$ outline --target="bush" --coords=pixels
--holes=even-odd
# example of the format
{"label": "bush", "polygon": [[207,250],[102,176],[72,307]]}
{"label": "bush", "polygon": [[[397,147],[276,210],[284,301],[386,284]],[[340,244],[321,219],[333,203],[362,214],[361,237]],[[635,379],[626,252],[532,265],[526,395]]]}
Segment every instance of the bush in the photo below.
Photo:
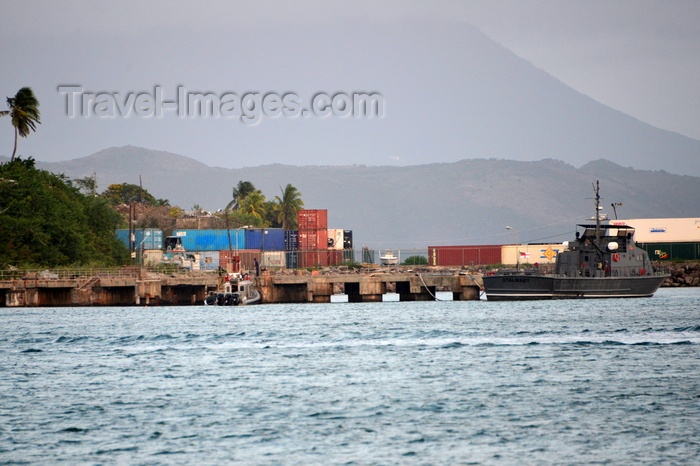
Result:
{"label": "bush", "polygon": [[428,261],[426,257],[415,255],[417,256],[410,256],[401,264],[404,265],[427,265]]}

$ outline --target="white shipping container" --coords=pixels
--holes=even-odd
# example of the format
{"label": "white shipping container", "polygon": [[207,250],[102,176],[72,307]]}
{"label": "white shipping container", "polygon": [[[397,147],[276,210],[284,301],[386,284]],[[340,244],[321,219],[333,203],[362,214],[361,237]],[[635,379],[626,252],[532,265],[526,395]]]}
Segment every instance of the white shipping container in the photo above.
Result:
{"label": "white shipping container", "polygon": [[260,262],[261,267],[270,268],[286,268],[286,255],[285,251],[266,251],[261,253]]}
{"label": "white shipping container", "polygon": [[328,249],[335,250],[344,250],[344,229],[328,229]]}
{"label": "white shipping container", "polygon": [[610,222],[614,225],[628,225],[635,228],[635,241],[641,243],[676,242],[700,242],[700,218],[651,218],[649,219],[634,219],[614,220]]}
{"label": "white shipping container", "polygon": [[513,265],[518,264],[554,264],[558,253],[564,250],[562,243],[555,243],[551,244],[530,244],[508,245],[503,245],[501,255],[503,264]]}
{"label": "white shipping container", "polygon": [[162,261],[163,257],[163,251],[160,249],[148,249],[143,251],[143,266],[156,266]]}

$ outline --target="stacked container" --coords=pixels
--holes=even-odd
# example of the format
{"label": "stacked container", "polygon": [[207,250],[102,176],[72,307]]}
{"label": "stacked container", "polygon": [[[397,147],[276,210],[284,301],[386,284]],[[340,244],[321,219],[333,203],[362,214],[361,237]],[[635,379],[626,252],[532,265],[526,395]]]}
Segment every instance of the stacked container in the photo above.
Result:
{"label": "stacked container", "polygon": [[285,250],[286,268],[299,268],[298,257],[299,239],[299,235],[297,230],[285,230]]}
{"label": "stacked container", "polygon": [[173,236],[177,236],[181,239],[183,248],[187,251],[191,251],[195,252],[202,251],[210,251],[246,249],[246,230],[242,229],[209,229],[205,230],[185,229],[173,231]]}
{"label": "stacked container", "polygon": [[[134,247],[138,250],[154,250],[163,248],[163,233],[161,229],[148,228],[146,229],[138,229],[134,230]],[[116,234],[117,238],[128,248],[130,247],[129,229],[117,229]]]}
{"label": "stacked container", "polygon": [[428,246],[428,259],[429,265],[438,266],[450,266],[499,264],[502,260],[502,245],[475,245],[471,246]]}
{"label": "stacked container", "polygon": [[262,251],[285,251],[285,230],[277,228],[266,228],[260,229],[256,228],[254,229],[245,229],[245,239],[246,249],[258,249]]}
{"label": "stacked container", "polygon": [[354,255],[353,242],[352,230],[343,230],[343,257],[344,261],[353,262],[355,261]]}
{"label": "stacked container", "polygon": [[298,267],[308,267],[325,266],[329,265],[328,250],[327,210],[322,209],[318,210],[300,210],[298,213]]}

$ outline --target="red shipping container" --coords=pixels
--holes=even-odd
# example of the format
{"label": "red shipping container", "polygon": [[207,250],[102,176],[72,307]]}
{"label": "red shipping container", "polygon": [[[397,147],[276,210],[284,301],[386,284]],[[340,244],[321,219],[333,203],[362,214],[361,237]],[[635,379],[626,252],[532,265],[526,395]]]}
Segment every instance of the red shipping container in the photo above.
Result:
{"label": "red shipping container", "polygon": [[300,268],[311,268],[319,266],[328,266],[328,250],[301,251],[301,249],[298,253],[298,264]]}
{"label": "red shipping container", "polygon": [[428,265],[441,266],[486,265],[501,264],[501,256],[502,245],[475,245],[473,246],[428,246]]}
{"label": "red shipping container", "polygon": [[327,210],[323,209],[317,210],[302,210],[298,211],[298,230],[326,230],[328,222],[327,217]]}
{"label": "red shipping container", "polygon": [[[219,252],[220,258],[219,256],[220,265],[225,268],[230,272],[254,272],[255,269],[254,262],[255,257],[260,261],[261,255],[261,250],[256,250],[244,249],[236,251],[224,250]],[[238,257],[239,265],[239,269],[229,269],[229,264],[235,264],[235,258]]]}
{"label": "red shipping container", "polygon": [[298,250],[323,250],[327,249],[328,237],[327,230],[298,230]]}
{"label": "red shipping container", "polygon": [[328,260],[328,265],[335,266],[342,265],[344,259],[343,254],[343,250],[330,250],[330,248],[327,252]]}

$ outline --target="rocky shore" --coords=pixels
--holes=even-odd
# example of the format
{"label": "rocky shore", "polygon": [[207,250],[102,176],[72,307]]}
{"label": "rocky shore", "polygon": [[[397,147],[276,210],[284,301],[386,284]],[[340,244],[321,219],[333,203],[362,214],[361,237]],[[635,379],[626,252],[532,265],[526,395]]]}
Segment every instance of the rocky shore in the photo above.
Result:
{"label": "rocky shore", "polygon": [[671,276],[665,280],[662,286],[665,287],[677,287],[700,286],[700,262],[686,262],[688,263],[676,264],[671,264],[668,268],[668,272]]}

